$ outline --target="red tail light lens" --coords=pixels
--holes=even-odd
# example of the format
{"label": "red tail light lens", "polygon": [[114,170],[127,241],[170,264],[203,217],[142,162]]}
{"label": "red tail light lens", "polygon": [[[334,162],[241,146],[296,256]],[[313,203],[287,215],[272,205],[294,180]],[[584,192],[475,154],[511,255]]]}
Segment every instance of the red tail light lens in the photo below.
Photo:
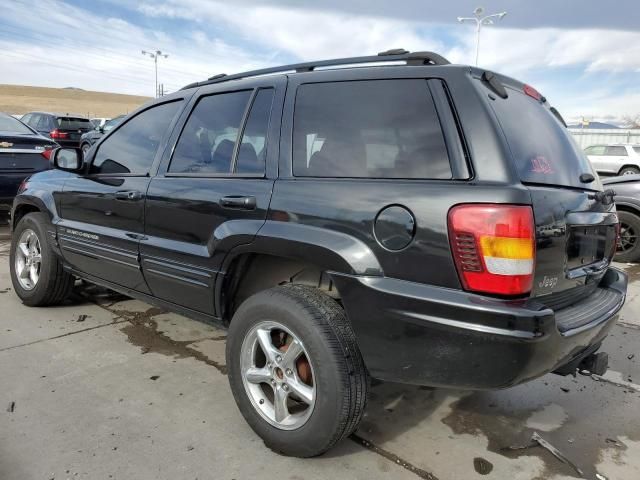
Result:
{"label": "red tail light lens", "polygon": [[47,159],[48,160],[50,160],[51,155],[53,152],[53,147],[51,146],[44,146],[45,150],[41,151],[41,155]]}
{"label": "red tail light lens", "polygon": [[55,139],[64,139],[68,138],[68,133],[66,132],[62,132],[57,129],[55,129],[50,132],[50,138]]}
{"label": "red tail light lens", "polygon": [[535,242],[533,213],[531,207],[499,204],[464,204],[453,207],[449,212],[448,221],[450,244],[460,279],[465,290],[484,293],[509,296],[524,295],[532,290],[535,255]]}

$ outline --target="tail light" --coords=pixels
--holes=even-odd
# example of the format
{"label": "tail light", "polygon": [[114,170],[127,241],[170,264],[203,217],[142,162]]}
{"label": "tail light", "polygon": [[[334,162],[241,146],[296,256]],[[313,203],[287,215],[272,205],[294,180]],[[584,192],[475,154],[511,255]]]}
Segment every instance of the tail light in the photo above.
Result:
{"label": "tail light", "polygon": [[51,145],[47,145],[43,151],[40,152],[42,156],[46,158],[48,160],[50,160],[51,155],[53,152],[53,148]]}
{"label": "tail light", "polygon": [[533,282],[535,251],[534,221],[531,207],[499,204],[464,204],[453,207],[449,212],[448,221],[450,244],[460,279],[465,290],[492,294],[513,296],[526,294],[531,291]]}
{"label": "tail light", "polygon": [[67,139],[69,134],[67,132],[63,132],[57,129],[55,129],[50,132],[50,138],[55,139]]}

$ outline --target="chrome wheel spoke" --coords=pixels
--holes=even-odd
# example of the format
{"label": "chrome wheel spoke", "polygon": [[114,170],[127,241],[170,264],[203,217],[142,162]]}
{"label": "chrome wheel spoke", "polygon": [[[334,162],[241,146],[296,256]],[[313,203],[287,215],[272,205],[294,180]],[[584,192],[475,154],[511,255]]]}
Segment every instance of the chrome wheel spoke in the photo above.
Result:
{"label": "chrome wheel spoke", "polygon": [[29,249],[26,242],[22,242],[20,243],[19,243],[18,247],[20,251],[24,257],[28,257],[30,254]]}
{"label": "chrome wheel spoke", "polygon": [[292,393],[307,405],[312,405],[314,398],[314,392],[312,387],[298,380],[294,380],[288,383]]}
{"label": "chrome wheel spoke", "polygon": [[304,350],[301,344],[297,339],[293,339],[289,345],[282,359],[282,364],[286,367],[295,370],[296,366],[295,363],[297,359],[304,351]]}
{"label": "chrome wheel spoke", "polygon": [[289,416],[289,413],[287,404],[288,394],[282,387],[275,388],[274,402],[274,406],[275,420],[279,423],[284,421],[287,416]]}
{"label": "chrome wheel spoke", "polygon": [[19,278],[24,279],[30,278],[29,277],[30,269],[26,264],[22,263],[19,268],[18,273]]}
{"label": "chrome wheel spoke", "polygon": [[266,368],[250,367],[245,373],[245,377],[248,382],[255,384],[259,384],[264,383],[269,384],[272,378],[270,370]]}
{"label": "chrome wheel spoke", "polygon": [[36,266],[32,265],[29,270],[29,278],[31,281],[34,286],[38,282],[39,274]]}
{"label": "chrome wheel spoke", "polygon": [[263,352],[265,356],[269,362],[274,362],[276,357],[279,353],[275,347],[272,342],[271,335],[271,331],[266,329],[258,329],[257,332],[258,341]]}

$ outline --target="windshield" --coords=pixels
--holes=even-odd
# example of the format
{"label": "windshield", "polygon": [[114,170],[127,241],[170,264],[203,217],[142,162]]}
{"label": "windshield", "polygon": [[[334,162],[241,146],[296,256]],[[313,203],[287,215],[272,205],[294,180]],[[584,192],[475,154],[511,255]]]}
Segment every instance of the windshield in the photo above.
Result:
{"label": "windshield", "polygon": [[[534,183],[573,187],[587,189],[601,189],[597,176],[593,171],[588,159],[578,146],[568,131],[558,120],[550,110],[537,100],[510,87],[508,99],[499,98],[491,103],[506,137],[512,156],[515,167],[523,183]],[[589,183],[582,183],[579,176],[584,173],[591,173],[597,181]]]}
{"label": "windshield", "polygon": [[92,123],[87,119],[82,118],[64,117],[57,117],[56,120],[58,128],[63,129],[74,129],[72,130],[81,129],[86,129],[88,130],[93,128]]}
{"label": "windshield", "polygon": [[33,134],[35,133],[32,131],[20,121],[10,116],[0,115],[0,132],[7,133],[24,135]]}

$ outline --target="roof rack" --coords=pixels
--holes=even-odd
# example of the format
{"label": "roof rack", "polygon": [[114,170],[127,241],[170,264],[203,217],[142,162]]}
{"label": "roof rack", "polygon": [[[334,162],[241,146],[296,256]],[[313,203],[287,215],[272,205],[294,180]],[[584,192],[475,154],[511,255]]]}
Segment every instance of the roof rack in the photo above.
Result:
{"label": "roof rack", "polygon": [[249,71],[231,75],[221,74],[216,75],[209,78],[205,81],[195,82],[185,86],[182,90],[200,86],[213,84],[232,80],[278,73],[291,72],[297,73],[314,71],[316,68],[372,63],[405,61],[407,65],[446,65],[450,63],[447,59],[438,54],[431,52],[409,52],[403,49],[392,49],[379,53],[374,56],[353,57],[301,63],[268,68]]}

